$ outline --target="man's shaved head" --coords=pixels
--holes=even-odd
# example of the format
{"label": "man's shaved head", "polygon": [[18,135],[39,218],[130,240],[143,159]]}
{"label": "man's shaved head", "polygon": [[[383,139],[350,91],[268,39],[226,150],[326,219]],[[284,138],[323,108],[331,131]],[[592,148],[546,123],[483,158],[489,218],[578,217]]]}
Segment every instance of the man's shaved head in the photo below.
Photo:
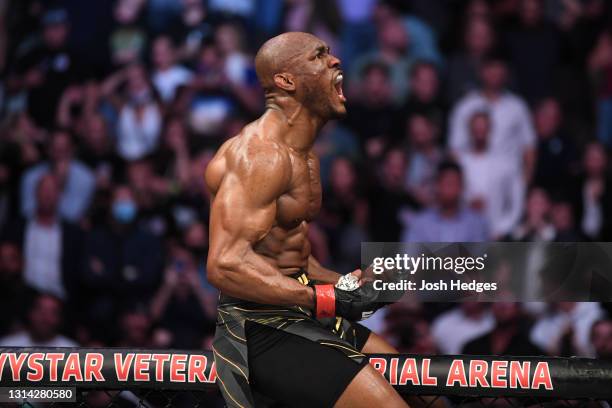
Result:
{"label": "man's shaved head", "polygon": [[257,53],[255,59],[255,67],[258,78],[264,90],[269,91],[274,88],[274,75],[280,73],[287,71],[292,72],[296,68],[293,64],[297,57],[301,56],[308,50],[308,46],[314,47],[317,44],[323,42],[312,34],[301,32],[286,32],[270,39],[263,44]]}
{"label": "man's shaved head", "polygon": [[263,44],[255,58],[255,66],[258,78],[266,94],[266,106],[278,105],[281,100],[288,101],[287,97],[305,107],[310,111],[321,117],[328,118],[339,117],[346,113],[344,105],[345,99],[342,92],[342,82],[343,76],[340,67],[340,60],[331,54],[329,48],[326,43],[312,34],[301,32],[289,32],[274,37]]}

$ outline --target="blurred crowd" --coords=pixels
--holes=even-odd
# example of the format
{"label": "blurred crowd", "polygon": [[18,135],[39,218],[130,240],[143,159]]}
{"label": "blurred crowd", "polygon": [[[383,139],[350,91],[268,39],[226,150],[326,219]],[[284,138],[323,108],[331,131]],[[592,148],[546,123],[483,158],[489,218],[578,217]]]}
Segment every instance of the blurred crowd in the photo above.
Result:
{"label": "blurred crowd", "polygon": [[[321,160],[324,208],[309,230],[313,253],[323,264],[344,274],[359,265],[361,241],[561,241],[612,241],[612,179],[609,172],[612,141],[612,6],[605,0],[126,0],[102,1],[0,0],[0,345],[95,346],[209,348],[215,325],[217,292],[206,281],[209,197],[202,175],[216,148],[263,112],[263,96],[253,68],[253,54],[267,38],[284,31],[309,31],[325,40],[342,60],[349,115],[324,127],[314,147]],[[485,303],[439,304],[399,303],[376,315],[371,324],[404,352],[583,356],[612,358],[612,327],[607,304],[566,302],[553,304]]]}

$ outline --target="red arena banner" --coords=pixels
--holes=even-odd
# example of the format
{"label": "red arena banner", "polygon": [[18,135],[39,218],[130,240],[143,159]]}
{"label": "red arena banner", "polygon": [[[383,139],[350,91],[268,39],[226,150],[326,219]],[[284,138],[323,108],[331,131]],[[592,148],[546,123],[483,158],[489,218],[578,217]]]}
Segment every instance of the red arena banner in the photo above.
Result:
{"label": "red arena banner", "polygon": [[[406,355],[370,355],[370,364],[384,375],[401,393],[420,395],[477,396],[535,396],[561,398],[589,398],[612,399],[612,362],[579,358],[557,358],[486,356],[428,356]],[[171,390],[200,390],[204,387],[214,387],[217,377],[213,355],[210,351],[136,350],[104,348],[96,349],[54,348],[0,348],[0,387],[30,386],[71,387],[93,389],[148,388]]]}

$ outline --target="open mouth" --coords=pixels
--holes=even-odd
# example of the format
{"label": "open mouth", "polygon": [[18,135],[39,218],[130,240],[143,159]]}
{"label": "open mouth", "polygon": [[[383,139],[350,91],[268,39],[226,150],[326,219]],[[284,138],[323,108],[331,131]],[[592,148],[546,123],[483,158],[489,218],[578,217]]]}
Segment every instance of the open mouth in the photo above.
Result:
{"label": "open mouth", "polygon": [[346,102],[346,98],[343,93],[342,85],[343,81],[343,73],[341,72],[335,77],[334,82],[334,86],[339,98],[342,102]]}

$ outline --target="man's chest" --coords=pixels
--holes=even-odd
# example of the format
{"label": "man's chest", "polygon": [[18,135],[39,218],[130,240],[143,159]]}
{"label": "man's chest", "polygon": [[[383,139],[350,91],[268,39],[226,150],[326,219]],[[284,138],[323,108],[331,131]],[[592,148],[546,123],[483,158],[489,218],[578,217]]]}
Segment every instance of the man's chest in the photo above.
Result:
{"label": "man's chest", "polygon": [[310,221],[315,218],[321,208],[322,192],[320,177],[320,172],[318,159],[313,155],[309,155],[308,157],[302,158],[297,157],[292,160],[292,174],[290,186],[287,192],[280,197],[277,201],[277,220],[279,224],[289,227],[298,225],[303,221]]}

